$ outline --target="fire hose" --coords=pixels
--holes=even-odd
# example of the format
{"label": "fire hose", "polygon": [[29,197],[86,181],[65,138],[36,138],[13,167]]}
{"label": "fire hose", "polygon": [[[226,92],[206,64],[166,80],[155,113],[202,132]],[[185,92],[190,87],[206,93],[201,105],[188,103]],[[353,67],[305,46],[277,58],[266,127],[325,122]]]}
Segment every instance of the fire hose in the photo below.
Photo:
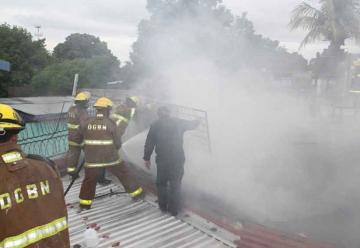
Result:
{"label": "fire hose", "polygon": [[79,179],[79,176],[80,172],[83,167],[85,163],[85,159],[83,159],[80,165],[77,169],[75,173],[72,176],[72,180],[65,191],[64,196],[66,196],[69,191],[76,180],[78,177]]}
{"label": "fire hose", "polygon": [[124,191],[125,192],[121,191],[117,192],[118,191],[113,191],[113,189],[110,189],[110,192],[105,194],[100,195],[95,197],[94,199],[97,199],[109,196],[117,195],[126,194],[128,193]]}
{"label": "fire hose", "polygon": [[[79,178],[79,174],[85,163],[85,160],[83,159],[81,164],[80,165],[77,170],[72,177],[72,180],[65,191],[64,196],[66,196],[68,192],[69,192],[73,185],[75,181]],[[96,196],[95,199],[104,198],[102,197],[117,195],[123,194],[127,194],[127,192],[121,192],[123,191],[118,192],[114,191],[111,189],[110,188],[110,192],[102,195]]]}

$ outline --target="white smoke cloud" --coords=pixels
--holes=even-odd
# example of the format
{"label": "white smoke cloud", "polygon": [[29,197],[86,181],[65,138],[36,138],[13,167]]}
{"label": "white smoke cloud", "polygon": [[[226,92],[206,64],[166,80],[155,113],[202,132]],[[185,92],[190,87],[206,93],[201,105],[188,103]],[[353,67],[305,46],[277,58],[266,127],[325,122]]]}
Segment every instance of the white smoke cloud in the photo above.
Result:
{"label": "white smoke cloud", "polygon": [[[172,23],[167,32],[152,35],[145,48],[147,58],[152,62],[150,67],[154,78],[147,78],[153,92],[163,101],[164,94],[171,103],[207,110],[213,150],[211,155],[202,152],[191,144],[191,133],[186,136],[185,143],[187,158],[183,189],[198,192],[199,202],[204,195],[212,197],[219,205],[230,206],[233,213],[238,214],[239,218],[244,217],[266,224],[278,225],[283,228],[342,243],[347,235],[353,240],[354,236],[347,223],[342,225],[342,235],[332,235],[340,231],[335,217],[338,210],[348,207],[349,194],[358,194],[357,174],[359,170],[355,164],[357,157],[353,149],[359,145],[360,132],[352,113],[339,123],[333,114],[331,104],[315,96],[315,90],[307,91],[299,86],[293,88],[290,79],[282,81],[275,80],[270,73],[259,68],[243,67],[239,70],[227,70],[219,62],[226,57],[229,61],[241,55],[231,47],[211,16],[199,16]],[[205,29],[208,35],[209,40],[199,41],[196,34],[203,33]],[[199,25],[199,19],[208,18],[206,27]],[[320,226],[314,222],[318,219],[332,225]],[[163,84],[157,84],[160,78]],[[346,211],[354,211],[353,207]]]}

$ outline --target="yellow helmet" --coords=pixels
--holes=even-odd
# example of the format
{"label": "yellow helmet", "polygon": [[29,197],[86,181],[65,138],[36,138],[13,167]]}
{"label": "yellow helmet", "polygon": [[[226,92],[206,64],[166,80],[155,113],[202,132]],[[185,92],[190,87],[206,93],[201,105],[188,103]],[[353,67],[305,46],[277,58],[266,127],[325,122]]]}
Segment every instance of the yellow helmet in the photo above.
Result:
{"label": "yellow helmet", "polygon": [[9,130],[21,130],[25,128],[25,124],[21,117],[13,108],[9,106],[4,104],[0,104],[0,131]]}
{"label": "yellow helmet", "polygon": [[137,104],[138,102],[139,104],[140,98],[136,96],[132,96],[130,97],[129,97],[133,102]]}
{"label": "yellow helmet", "polygon": [[132,97],[127,97],[126,101],[128,105],[131,105],[131,107],[137,107],[135,106],[139,105],[140,101],[140,98],[136,96],[130,96]]}
{"label": "yellow helmet", "polygon": [[94,105],[95,108],[110,108],[110,110],[113,106],[113,102],[110,99],[105,97],[102,97],[98,99],[97,100]]}
{"label": "yellow helmet", "polygon": [[87,91],[83,91],[85,92],[81,92],[76,95],[75,100],[76,101],[89,101],[89,100],[91,97],[91,93]]}

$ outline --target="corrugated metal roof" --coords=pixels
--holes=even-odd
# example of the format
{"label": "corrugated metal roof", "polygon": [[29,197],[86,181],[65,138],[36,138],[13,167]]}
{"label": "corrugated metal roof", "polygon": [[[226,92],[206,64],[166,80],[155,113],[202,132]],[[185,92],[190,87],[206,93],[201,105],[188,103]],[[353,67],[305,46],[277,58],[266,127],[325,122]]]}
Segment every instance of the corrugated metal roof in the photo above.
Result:
{"label": "corrugated metal roof", "polygon": [[[99,248],[112,247],[124,247],[141,248],[152,247],[161,248],[216,247],[236,247],[233,241],[240,238],[239,237],[194,214],[190,212],[186,212],[177,218],[161,212],[156,205],[154,196],[149,195],[143,200],[135,202],[126,194],[108,196],[101,198],[95,200],[91,210],[79,211],[78,206],[78,195],[82,180],[78,180],[72,188],[66,198],[68,209],[71,246],[83,243],[83,234],[87,227],[92,227],[97,230],[100,238],[100,243]],[[109,193],[111,189],[115,192],[122,192],[123,188],[119,185],[111,185],[106,187],[98,186],[97,191],[97,196]],[[69,183],[69,179],[64,177],[64,184],[65,188]]]}
{"label": "corrugated metal roof", "polygon": [[29,97],[7,98],[0,98],[0,103],[8,104],[17,110],[30,115],[46,115],[53,114],[66,113],[70,107],[73,103],[73,97],[69,96],[62,96],[60,97]]}
{"label": "corrugated metal roof", "polygon": [[241,236],[241,240],[237,241],[238,248],[334,248],[338,247],[338,246],[322,242],[314,241],[310,239],[303,237],[299,235],[291,235],[283,233],[279,231],[273,230],[263,226],[249,223],[245,223],[243,227],[239,234]]}

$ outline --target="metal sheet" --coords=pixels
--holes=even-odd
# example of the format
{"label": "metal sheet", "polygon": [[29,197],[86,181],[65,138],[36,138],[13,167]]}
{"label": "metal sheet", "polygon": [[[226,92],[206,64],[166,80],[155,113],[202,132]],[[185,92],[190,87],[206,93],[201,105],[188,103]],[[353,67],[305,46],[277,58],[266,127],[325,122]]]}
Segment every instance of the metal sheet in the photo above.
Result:
{"label": "metal sheet", "polygon": [[62,113],[66,113],[73,103],[73,98],[68,96],[69,97],[27,97],[5,98],[0,98],[0,102],[7,104],[11,106],[17,110],[29,115],[39,116],[44,115],[58,114]]}
{"label": "metal sheet", "polygon": [[[236,237],[217,226],[217,231],[209,231],[214,229],[214,224],[207,221],[191,213],[187,212],[176,218],[170,215],[161,212],[155,203],[155,196],[149,195],[143,200],[135,202],[126,194],[108,196],[101,198],[95,200],[90,210],[82,211],[78,210],[78,195],[82,180],[78,180],[70,191],[66,198],[68,209],[70,238],[72,246],[76,244],[83,245],[83,236],[86,228],[91,227],[96,229],[100,238],[100,243],[99,248],[111,247],[142,248],[153,248],[202,247],[237,247],[233,242]],[[97,186],[97,196],[109,193],[110,189],[117,192],[123,191],[123,188],[118,185],[112,184],[106,187],[102,186]],[[63,179],[65,189],[69,182],[69,177]]]}

